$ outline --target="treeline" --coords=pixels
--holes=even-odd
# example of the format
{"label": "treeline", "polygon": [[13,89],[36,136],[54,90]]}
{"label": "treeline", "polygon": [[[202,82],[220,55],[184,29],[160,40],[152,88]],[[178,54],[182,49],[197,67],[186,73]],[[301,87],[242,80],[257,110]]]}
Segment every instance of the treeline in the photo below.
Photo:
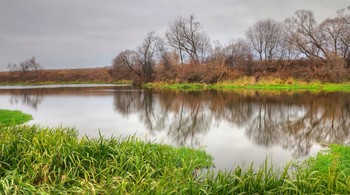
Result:
{"label": "treeline", "polygon": [[194,16],[186,17],[180,16],[170,23],[165,35],[159,36],[152,32],[148,33],[140,46],[133,50],[126,50],[118,54],[113,60],[112,68],[114,77],[118,79],[131,79],[138,83],[157,81],[184,82],[198,82],[211,83],[244,75],[251,75],[257,78],[262,75],[301,77],[307,79],[313,78],[323,80],[336,82],[349,79],[350,57],[350,7],[338,11],[333,18],[328,18],[319,24],[315,19],[312,11],[302,10],[296,11],[295,15],[281,22],[271,19],[267,19],[258,21],[246,31],[245,38],[237,39],[222,46],[217,40],[212,42],[203,29],[201,23],[195,20]]}

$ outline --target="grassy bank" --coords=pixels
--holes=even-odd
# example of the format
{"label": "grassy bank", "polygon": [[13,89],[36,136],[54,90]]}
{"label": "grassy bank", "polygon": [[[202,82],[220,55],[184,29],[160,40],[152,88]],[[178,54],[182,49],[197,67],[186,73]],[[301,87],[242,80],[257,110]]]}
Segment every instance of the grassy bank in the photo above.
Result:
{"label": "grassy bank", "polygon": [[197,174],[198,170],[212,166],[212,158],[201,150],[195,150],[187,148],[175,148],[165,145],[143,142],[133,137],[123,138],[111,138],[107,139],[102,137],[94,139],[78,138],[77,133],[74,129],[64,128],[46,128],[35,126],[15,126],[7,127],[1,126],[0,131],[0,191],[4,194],[39,194],[43,193],[56,194],[145,194],[238,194],[243,192],[247,194],[316,194],[331,194],[335,193],[346,194],[350,193],[350,179],[348,166],[350,150],[347,146],[332,145],[328,151],[321,153],[317,156],[297,165],[291,164],[280,170],[271,167],[266,164],[257,170],[250,168],[237,168],[229,172],[222,172],[216,173],[209,171],[202,174]]}
{"label": "grassy bank", "polygon": [[163,82],[149,83],[145,84],[144,87],[149,88],[177,89],[178,90],[194,90],[217,89],[243,89],[266,90],[303,90],[326,91],[350,91],[350,82],[342,83],[325,83],[318,81],[311,81],[309,82],[293,79],[292,78],[284,80],[276,78],[265,78],[257,80],[253,77],[242,77],[242,78],[230,81],[225,81],[220,83],[212,84],[188,83],[161,83]]}
{"label": "grassy bank", "polygon": [[156,193],[185,193],[190,191],[188,184],[194,181],[193,172],[198,169],[211,166],[211,158],[203,151],[184,148],[173,148],[169,146],[142,142],[133,137],[125,138],[114,138],[106,139],[102,137],[96,139],[78,138],[76,130],[64,128],[43,128],[35,126],[18,126],[16,127],[0,127],[0,137],[1,152],[0,159],[0,191],[8,194],[19,193],[47,193],[51,194],[68,193],[110,194],[108,193],[134,194],[145,193],[149,194]]}
{"label": "grassy bank", "polygon": [[28,114],[26,114],[20,111],[14,111],[10,110],[0,109],[0,126],[5,126],[21,124],[28,121],[32,119],[32,116]]}

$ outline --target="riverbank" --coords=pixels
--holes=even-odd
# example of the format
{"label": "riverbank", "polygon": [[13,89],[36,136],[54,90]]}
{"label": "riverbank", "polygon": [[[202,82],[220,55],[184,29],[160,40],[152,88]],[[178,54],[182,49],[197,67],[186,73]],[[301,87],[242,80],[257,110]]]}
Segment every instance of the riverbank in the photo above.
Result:
{"label": "riverbank", "polygon": [[284,80],[277,78],[266,78],[257,80],[253,77],[243,77],[238,79],[230,81],[226,81],[218,83],[213,84],[191,83],[173,83],[161,82],[147,83],[143,85],[146,88],[168,89],[183,90],[191,90],[224,89],[241,89],[264,90],[301,90],[324,91],[350,91],[350,82],[338,83],[326,83],[318,81],[317,80],[308,82],[300,80],[292,79],[292,78]]}

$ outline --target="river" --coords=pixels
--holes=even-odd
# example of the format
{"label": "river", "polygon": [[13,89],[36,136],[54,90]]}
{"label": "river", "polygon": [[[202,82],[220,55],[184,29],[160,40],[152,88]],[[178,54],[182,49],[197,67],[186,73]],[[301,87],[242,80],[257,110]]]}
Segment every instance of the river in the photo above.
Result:
{"label": "river", "polygon": [[34,119],[28,123],[52,127],[62,126],[67,127],[75,127],[81,136],[97,137],[101,135],[107,138],[111,136],[125,136],[134,135],[145,141],[203,149],[213,156],[216,168],[222,170],[228,170],[238,166],[249,166],[253,161],[255,167],[263,164],[266,158],[271,164],[282,166],[288,161],[313,155],[325,145],[331,143],[348,144],[350,136],[350,93],[339,92],[279,91],[262,91],[244,90],[180,92],[182,91],[138,89],[130,86],[106,85],[51,85],[47,86],[0,86],[0,108],[21,110],[32,115]]}

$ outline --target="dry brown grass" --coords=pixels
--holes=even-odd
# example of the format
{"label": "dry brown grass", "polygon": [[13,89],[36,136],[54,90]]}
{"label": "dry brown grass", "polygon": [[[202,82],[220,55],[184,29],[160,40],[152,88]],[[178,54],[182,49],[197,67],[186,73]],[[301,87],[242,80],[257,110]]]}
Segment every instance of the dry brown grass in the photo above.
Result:
{"label": "dry brown grass", "polygon": [[114,81],[110,68],[87,68],[83,69],[72,69],[50,70],[41,70],[38,77],[34,71],[26,72],[27,73],[19,72],[0,72],[0,82],[109,82]]}

